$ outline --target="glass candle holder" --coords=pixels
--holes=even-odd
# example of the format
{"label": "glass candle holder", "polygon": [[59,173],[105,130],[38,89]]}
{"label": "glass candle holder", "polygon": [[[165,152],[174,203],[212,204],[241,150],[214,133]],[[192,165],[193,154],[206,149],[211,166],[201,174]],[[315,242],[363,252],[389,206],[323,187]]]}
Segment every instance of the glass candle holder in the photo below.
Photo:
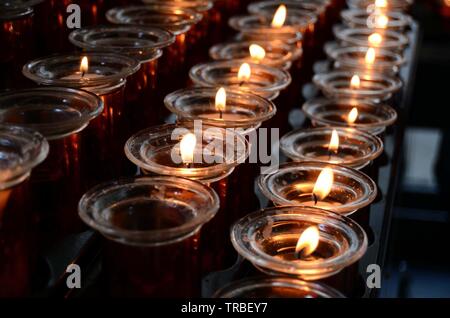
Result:
{"label": "glass candle holder", "polygon": [[334,67],[340,70],[373,73],[378,74],[382,73],[393,76],[397,75],[402,65],[406,62],[404,57],[396,52],[380,49],[373,51],[375,53],[373,61],[367,62],[367,55],[370,48],[364,47],[337,47],[331,50],[326,50],[330,58],[334,60]]}
{"label": "glass candle holder", "polygon": [[[263,194],[277,206],[287,205],[306,206],[312,206],[335,212],[344,215],[349,215],[370,204],[375,198],[377,194],[377,187],[374,181],[369,177],[360,171],[350,168],[338,165],[321,162],[304,161],[306,162],[294,162],[281,164],[278,170],[274,170],[270,173],[262,175],[258,178],[258,185]],[[313,192],[319,175],[326,168],[330,168],[334,176],[330,192],[325,198],[321,199],[316,197]]]}
{"label": "glass candle holder", "polygon": [[[159,78],[160,85],[158,89],[160,95],[158,100],[160,100],[171,91],[185,87],[188,80],[187,73],[191,65],[188,63],[188,55],[189,43],[198,38],[190,33],[191,27],[202,20],[202,14],[186,8],[178,8],[172,5],[150,4],[139,6],[128,6],[113,8],[107,12],[108,21],[115,24],[143,25],[160,27],[169,31],[176,36],[174,44],[166,47],[159,61],[161,65],[170,65],[170,67],[159,67],[157,77]],[[164,120],[166,114],[162,113],[157,116],[159,121]],[[193,40],[189,39],[194,36]]]}
{"label": "glass candle holder", "polygon": [[340,292],[324,284],[308,282],[293,278],[287,277],[280,276],[276,277],[260,277],[250,278],[231,283],[216,292],[214,296],[216,298],[257,298],[261,299],[274,298],[345,298]]}
{"label": "glass candle holder", "polygon": [[387,1],[387,7],[378,7],[375,5],[375,1],[371,0],[347,0],[347,4],[350,9],[360,9],[370,11],[408,11],[414,0],[391,0]]}
{"label": "glass candle holder", "polygon": [[[229,42],[217,44],[210,48],[209,53],[210,57],[214,60],[238,60],[242,62],[252,63],[266,65],[287,70],[291,67],[292,62],[295,58],[292,52],[292,47],[282,42],[268,41],[239,41],[237,42]],[[254,44],[258,45],[264,49],[264,57],[257,57],[259,56],[252,57],[249,48]]]}
{"label": "glass candle holder", "polygon": [[[317,85],[325,96],[329,98],[336,98],[353,99],[358,100],[365,99],[377,102],[388,100],[397,92],[401,89],[402,83],[400,79],[396,77],[392,77],[385,75],[365,72],[356,74],[355,72],[345,71],[332,71],[332,72],[320,74],[316,74],[313,78],[313,82]],[[355,74],[359,76],[360,82],[359,87],[351,87],[351,83],[352,79]]]}
{"label": "glass candle holder", "polygon": [[385,12],[375,13],[367,12],[367,10],[345,10],[341,12],[342,21],[347,27],[352,28],[363,28],[376,29],[380,32],[384,32],[384,30],[389,30],[396,31],[402,33],[411,26],[412,20],[411,16],[408,15],[401,12]]}
{"label": "glass candle holder", "polygon": [[[368,101],[357,101],[349,99],[314,99],[305,103],[302,108],[307,118],[309,118],[314,126],[329,126],[350,127],[371,133],[371,134],[378,135],[385,131],[386,127],[391,125],[397,120],[397,112],[391,107],[385,104],[375,104]],[[349,122],[348,118],[350,113],[356,107],[358,114],[354,122]]]}
{"label": "glass candle holder", "polygon": [[[281,138],[280,143],[280,148],[286,156],[295,161],[318,161],[342,165],[356,169],[361,169],[367,165],[373,160],[380,156],[383,151],[383,143],[381,139],[368,133],[352,128],[326,127],[320,127],[318,128],[304,129],[292,131]],[[336,132],[338,137],[337,144],[333,145],[333,132]]]}
{"label": "glass candle holder", "polygon": [[36,265],[36,223],[36,218],[33,213],[30,203],[29,178],[32,169],[45,160],[49,149],[47,141],[38,133],[29,129],[13,126],[0,125],[0,259],[0,297],[24,297],[30,295],[32,275]]}
{"label": "glass candle holder", "polygon": [[[94,184],[111,179],[117,174],[121,175],[131,174],[130,167],[126,166],[127,162],[122,151],[122,146],[129,134],[127,124],[124,96],[126,79],[137,72],[141,66],[137,60],[121,55],[108,53],[90,52],[51,56],[29,62],[23,67],[23,74],[30,79],[41,85],[47,85],[80,88],[94,93],[102,99],[104,104],[103,113],[93,121],[86,132],[86,137],[91,148],[91,158],[94,169],[92,177],[98,177]],[[81,72],[81,64],[84,56],[88,61],[88,71]]]}
{"label": "glass candle holder", "polygon": [[215,99],[217,92],[217,88],[189,88],[173,92],[165,97],[165,104],[168,109],[177,116],[180,121],[187,121],[201,120],[204,124],[214,126],[225,128],[241,128],[244,130],[243,135],[259,127],[261,123],[271,118],[275,115],[276,111],[275,105],[271,102],[257,95],[240,91],[226,90],[226,105],[224,110],[219,112],[216,108],[215,103]]}
{"label": "glass candle holder", "polygon": [[[234,132],[226,130],[222,128],[203,125],[201,127],[196,125],[196,123],[184,123],[175,125],[171,124],[153,127],[141,131],[130,138],[126,143],[125,148],[125,152],[129,160],[138,166],[145,174],[152,173],[163,175],[173,175],[201,181],[205,183],[211,183],[222,179],[231,174],[235,167],[240,163],[244,162],[248,156],[249,147],[247,142],[244,137]],[[188,164],[185,163],[181,160],[174,159],[174,152],[180,152],[180,142],[186,133],[192,133],[196,135],[197,141],[193,154],[193,162]],[[210,147],[212,143],[222,145],[222,153],[211,151]]]}
{"label": "glass candle holder", "polygon": [[82,197],[79,204],[79,213],[82,220],[88,225],[102,234],[105,238],[103,269],[107,279],[107,289],[113,296],[140,297],[195,297],[200,295],[200,256],[198,248],[200,241],[200,230],[203,225],[213,218],[219,207],[219,201],[217,195],[213,190],[198,182],[182,178],[166,176],[115,181],[97,186]]}
{"label": "glass candle holder", "polygon": [[119,53],[139,60],[141,66],[139,70],[128,78],[125,93],[125,100],[127,105],[124,109],[124,116],[128,121],[129,134],[134,133],[156,122],[159,109],[158,105],[162,103],[162,97],[158,92],[161,83],[158,75],[160,74],[158,61],[162,54],[163,49],[173,44],[175,40],[175,36],[168,31],[160,28],[142,25],[138,26],[118,25],[113,25],[109,26],[98,26],[82,28],[72,32],[69,37],[70,41],[77,46],[87,51],[106,51]]}
{"label": "glass candle holder", "polygon": [[22,65],[33,56],[34,50],[34,12],[33,7],[44,0],[32,0],[24,1],[12,0],[0,3],[0,43],[2,43],[2,48],[0,51],[0,67],[2,71],[0,75],[0,89],[8,89],[20,87],[24,85],[20,71]]}
{"label": "glass candle holder", "polygon": [[[365,253],[367,249],[367,237],[363,229],[354,221],[344,216],[329,211],[308,207],[279,207],[263,210],[250,214],[237,222],[231,229],[231,240],[238,253],[263,272],[271,274],[281,274],[298,277],[304,280],[315,280],[335,275],[343,269],[359,260]],[[297,243],[302,232],[311,226],[318,228],[319,239],[317,247],[308,257],[298,257],[295,252]]]}
{"label": "glass candle holder", "polygon": [[250,13],[260,17],[270,24],[279,6],[283,3],[287,8],[286,24],[298,27],[298,31],[302,33],[303,37],[303,47],[305,54],[309,57],[313,51],[318,39],[315,32],[318,25],[318,11],[321,8],[315,7],[312,11],[309,6],[305,11],[305,4],[294,1],[283,2],[277,1],[266,1],[262,2],[255,2],[249,5],[248,9]]}
{"label": "glass candle holder", "polygon": [[199,64],[191,68],[189,75],[194,84],[201,87],[224,87],[227,89],[235,89],[256,94],[270,100],[274,99],[278,96],[280,91],[287,87],[291,81],[291,77],[289,73],[283,70],[263,65],[255,64],[250,64],[251,74],[248,80],[242,81],[238,79],[238,73],[242,63],[238,61],[217,61]]}
{"label": "glass candle holder", "polygon": [[[178,176],[200,181],[211,186],[219,194],[220,202],[220,210],[211,222],[205,227],[204,232],[208,239],[201,244],[202,258],[202,272],[207,273],[217,270],[224,269],[233,264],[236,256],[228,238],[230,225],[241,216],[236,216],[239,210],[234,201],[232,193],[233,187],[228,177],[238,165],[246,160],[249,154],[249,146],[246,138],[233,131],[221,128],[202,125],[197,126],[197,122],[191,123],[186,122],[178,125],[165,125],[144,130],[131,137],[125,145],[125,151],[128,158],[141,169],[143,174],[154,174]],[[183,160],[175,160],[172,154],[180,152],[181,142],[188,132],[196,135],[196,146],[193,150],[191,163],[183,163]],[[211,145],[215,145],[216,149],[210,149]]]}
{"label": "glass candle holder", "polygon": [[53,244],[65,235],[81,231],[83,227],[77,216],[76,209],[78,201],[85,189],[86,183],[90,178],[92,170],[100,167],[94,167],[90,170],[90,164],[93,159],[88,152],[89,140],[85,143],[83,135],[89,122],[100,115],[103,109],[102,100],[94,94],[86,91],[67,88],[51,87],[53,88],[40,88],[14,91],[0,95],[0,122],[22,126],[37,130],[50,142],[50,152],[45,161],[34,169],[31,175],[30,183],[32,192],[31,204],[39,217],[40,238],[39,240],[42,245]]}
{"label": "glass candle holder", "polygon": [[334,33],[338,41],[341,46],[350,46],[373,47],[376,49],[382,49],[389,50],[397,52],[401,54],[407,46],[409,42],[408,38],[403,34],[395,31],[389,30],[385,30],[384,29],[382,33],[378,33],[381,37],[379,41],[380,42],[370,41],[369,37],[377,31],[372,29],[366,28],[348,28],[345,27],[341,28],[336,28]]}

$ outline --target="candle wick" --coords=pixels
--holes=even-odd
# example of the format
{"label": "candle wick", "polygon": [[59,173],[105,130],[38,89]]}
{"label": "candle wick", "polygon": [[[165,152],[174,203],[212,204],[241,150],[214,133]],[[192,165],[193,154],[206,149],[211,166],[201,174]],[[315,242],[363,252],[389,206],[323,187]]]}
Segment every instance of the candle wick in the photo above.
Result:
{"label": "candle wick", "polygon": [[302,248],[298,251],[296,251],[294,252],[294,256],[296,259],[300,259],[304,258],[303,252],[304,250],[304,248]]}
{"label": "candle wick", "polygon": [[83,70],[81,73],[81,77],[83,78],[85,74],[85,72]]}
{"label": "candle wick", "polygon": [[244,86],[245,81],[241,81],[239,84],[239,86],[240,88],[243,84]]}
{"label": "candle wick", "polygon": [[317,205],[318,201],[317,197],[315,193],[312,193],[312,196],[314,201],[314,205]]}
{"label": "candle wick", "polygon": [[221,110],[219,110],[219,118],[222,119],[223,118],[223,114]]}

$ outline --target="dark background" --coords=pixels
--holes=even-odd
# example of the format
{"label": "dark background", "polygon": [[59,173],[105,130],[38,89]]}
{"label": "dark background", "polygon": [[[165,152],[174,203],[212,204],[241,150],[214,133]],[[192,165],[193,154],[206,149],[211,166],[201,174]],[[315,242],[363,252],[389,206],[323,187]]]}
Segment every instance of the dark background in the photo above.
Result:
{"label": "dark background", "polygon": [[450,5],[445,9],[445,0],[416,0],[412,14],[421,26],[422,38],[412,104],[404,142],[404,157],[401,167],[401,173],[390,236],[387,260],[383,272],[383,280],[380,296],[385,297],[450,297],[450,224],[449,220],[450,202],[450,115],[450,68]]}

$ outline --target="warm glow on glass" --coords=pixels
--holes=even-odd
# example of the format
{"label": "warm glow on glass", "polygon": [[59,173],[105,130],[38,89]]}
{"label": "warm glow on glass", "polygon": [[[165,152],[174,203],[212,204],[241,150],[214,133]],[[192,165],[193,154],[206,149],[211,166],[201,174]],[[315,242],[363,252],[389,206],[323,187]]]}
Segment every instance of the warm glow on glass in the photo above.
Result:
{"label": "warm glow on glass", "polygon": [[386,15],[382,14],[378,15],[375,15],[374,20],[374,26],[378,28],[383,28],[383,29],[387,27],[389,20],[389,19]]}
{"label": "warm glow on glass", "polygon": [[330,141],[328,148],[329,151],[332,152],[337,152],[339,147],[339,137],[337,131],[334,129],[333,129]]}
{"label": "warm glow on glass", "polygon": [[373,64],[375,60],[375,49],[373,48],[369,48],[366,53],[365,58],[366,65],[367,64]]}
{"label": "warm glow on glass", "polygon": [[373,33],[368,37],[368,41],[371,46],[379,46],[383,40],[383,37],[378,33]]}
{"label": "warm glow on glass", "polygon": [[375,7],[378,8],[386,8],[388,5],[387,0],[376,0],[375,3]]}
{"label": "warm glow on glass", "polygon": [[225,110],[226,106],[226,92],[224,88],[222,86],[217,92],[215,98],[215,107],[217,111],[222,112]]}
{"label": "warm glow on glass", "polygon": [[444,0],[444,4],[449,7],[450,7],[450,0]]}
{"label": "warm glow on glass", "polygon": [[315,226],[310,226],[301,234],[296,246],[295,253],[298,254],[301,252],[301,255],[305,257],[310,255],[314,252],[317,247],[319,243],[319,237],[320,237],[318,228]]}
{"label": "warm glow on glass", "polygon": [[243,63],[240,67],[238,73],[238,80],[242,82],[244,82],[250,79],[251,73],[251,69],[249,64],[247,63]]}
{"label": "warm glow on glass", "polygon": [[350,86],[352,89],[356,89],[360,88],[361,83],[360,78],[357,74],[353,75],[351,79]]}
{"label": "warm glow on glass", "polygon": [[265,58],[266,53],[264,49],[264,48],[259,45],[255,44],[251,44],[249,48],[251,58],[259,62]]}
{"label": "warm glow on glass", "polygon": [[196,136],[191,133],[187,133],[182,139],[180,143],[180,150],[181,156],[183,163],[192,163],[194,160],[194,152],[196,145]]}
{"label": "warm glow on glass", "polygon": [[282,5],[279,6],[274,15],[271,25],[275,28],[279,28],[283,26],[285,22],[287,14],[287,10],[286,6],[282,4]]}
{"label": "warm glow on glass", "polygon": [[88,58],[85,56],[84,56],[81,61],[80,66],[80,72],[83,74],[87,72],[89,67]]}
{"label": "warm glow on glass", "polygon": [[347,121],[349,124],[354,124],[358,117],[358,111],[356,107],[355,107],[349,112],[348,116]]}
{"label": "warm glow on glass", "polygon": [[313,193],[318,200],[322,200],[328,196],[331,191],[334,178],[334,176],[333,172],[331,168],[324,168],[319,175],[317,180],[314,186]]}

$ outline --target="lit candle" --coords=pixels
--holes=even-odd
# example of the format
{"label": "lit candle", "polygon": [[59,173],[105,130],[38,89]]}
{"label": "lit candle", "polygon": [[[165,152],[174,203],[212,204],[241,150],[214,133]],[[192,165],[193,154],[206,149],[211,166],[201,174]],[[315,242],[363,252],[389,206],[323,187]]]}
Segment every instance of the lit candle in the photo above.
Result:
{"label": "lit candle", "polygon": [[264,49],[264,48],[257,44],[251,44],[249,47],[250,56],[255,63],[260,63],[265,57],[266,53]]}
{"label": "lit candle", "polygon": [[302,232],[296,245],[295,252],[295,256],[300,259],[303,259],[311,255],[315,251],[319,244],[319,239],[320,235],[317,226],[311,226]]}
{"label": "lit candle", "polygon": [[285,5],[281,4],[278,8],[274,15],[271,25],[274,28],[281,28],[284,24],[286,19],[287,13],[287,9]]}
{"label": "lit candle", "polygon": [[[331,168],[325,167],[320,173],[314,185],[312,193],[306,194],[311,196],[312,200],[308,201],[302,201],[301,204],[307,206],[312,206],[324,208],[324,207],[328,207],[337,206],[341,204],[333,201],[324,201],[331,192],[334,179],[334,174]],[[303,188],[303,185],[300,185],[300,188]]]}
{"label": "lit candle", "polygon": [[347,121],[349,125],[351,125],[355,123],[358,117],[358,109],[355,107],[353,107],[351,111],[349,113],[347,117]]}
{"label": "lit candle", "polygon": [[226,104],[226,92],[224,88],[222,87],[217,91],[215,99],[215,106],[219,114],[220,119],[223,119],[223,111],[225,110]]}
{"label": "lit candle", "polygon": [[382,35],[376,32],[371,34],[370,34],[368,38],[368,42],[370,46],[375,47],[376,47],[380,46],[383,40],[383,39]]}
{"label": "lit candle", "polygon": [[183,163],[186,164],[189,169],[194,161],[194,151],[196,147],[197,140],[195,134],[191,133],[187,133],[181,140],[179,145],[180,153]]}
{"label": "lit candle", "polygon": [[80,62],[80,64],[79,71],[77,71],[69,75],[63,77],[60,79],[67,80],[74,80],[79,79],[88,81],[94,79],[98,79],[102,77],[103,76],[98,74],[92,73],[88,73],[89,71],[89,61],[87,56],[83,56]]}
{"label": "lit candle", "polygon": [[369,67],[374,64],[376,56],[374,48],[369,48],[366,53],[365,58],[365,62],[367,66],[368,67]]}
{"label": "lit candle", "polygon": [[250,79],[251,75],[251,68],[249,64],[247,63],[243,63],[240,67],[237,76],[240,84],[238,85],[241,86]]}
{"label": "lit candle", "polygon": [[356,74],[352,76],[350,83],[350,88],[355,90],[359,89],[361,85],[361,81],[359,76]]}

